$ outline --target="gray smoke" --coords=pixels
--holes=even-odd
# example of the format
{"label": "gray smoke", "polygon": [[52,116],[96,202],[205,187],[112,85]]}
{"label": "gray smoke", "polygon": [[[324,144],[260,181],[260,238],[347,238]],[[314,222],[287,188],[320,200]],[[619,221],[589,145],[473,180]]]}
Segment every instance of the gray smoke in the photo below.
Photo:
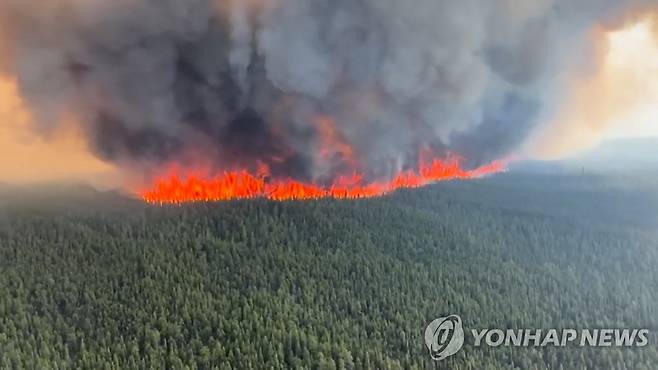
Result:
{"label": "gray smoke", "polygon": [[561,92],[565,67],[588,56],[585,33],[596,22],[611,22],[630,9],[652,3],[611,0],[117,0],[53,0],[49,1],[3,0],[0,6],[1,71],[18,77],[23,96],[38,119],[41,131],[50,129],[66,115],[77,115],[95,152],[103,159],[147,167],[173,161],[189,165],[201,162],[223,169],[237,167],[254,169],[260,162],[270,165],[274,175],[322,181],[354,166],[344,152],[326,143],[319,121],[328,116],[336,124],[330,144],[340,141],[353,146],[358,167],[370,176],[384,176],[400,169],[416,165],[419,148],[432,148],[436,154],[456,153],[466,158],[472,166],[508,155],[519,146]]}

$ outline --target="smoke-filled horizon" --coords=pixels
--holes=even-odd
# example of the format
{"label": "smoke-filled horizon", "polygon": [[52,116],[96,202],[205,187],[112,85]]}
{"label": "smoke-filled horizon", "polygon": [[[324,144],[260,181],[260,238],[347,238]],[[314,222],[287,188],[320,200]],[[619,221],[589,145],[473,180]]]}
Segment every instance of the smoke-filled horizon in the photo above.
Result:
{"label": "smoke-filled horizon", "polygon": [[332,0],[57,0],[37,5],[30,1],[4,0],[0,5],[0,74],[17,78],[18,90],[38,132],[51,132],[66,119],[78,122],[93,153],[103,160],[149,172],[171,162],[190,167],[258,170],[265,165],[274,176],[324,182],[355,169],[373,178],[386,177],[401,170],[416,167],[420,151],[440,156],[455,154],[463,157],[470,168],[514,154],[546,117],[551,115],[565,92],[570,71],[595,62],[595,52],[588,33],[594,26],[614,24],[655,3],[651,1],[487,0],[444,1]]}

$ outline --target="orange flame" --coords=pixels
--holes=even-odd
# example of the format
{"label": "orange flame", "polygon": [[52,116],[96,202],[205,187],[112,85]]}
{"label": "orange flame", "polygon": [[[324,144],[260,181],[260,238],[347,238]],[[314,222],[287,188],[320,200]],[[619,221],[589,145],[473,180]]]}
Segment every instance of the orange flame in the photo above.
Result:
{"label": "orange flame", "polygon": [[419,170],[402,172],[389,181],[377,182],[364,182],[363,177],[358,174],[338,178],[328,187],[310,183],[304,183],[290,179],[268,181],[262,170],[260,175],[254,175],[246,171],[234,171],[211,177],[195,175],[180,176],[176,173],[157,179],[153,188],[140,192],[141,199],[154,204],[179,204],[187,202],[222,201],[241,199],[264,198],[278,201],[293,200],[309,200],[325,198],[348,199],[370,198],[385,195],[402,188],[418,188],[435,182],[459,179],[474,179],[506,170],[505,161],[496,161],[484,166],[471,170],[465,170],[461,167],[459,158],[452,157],[445,160],[435,159],[427,163],[421,162]]}
{"label": "orange flame", "polygon": [[356,166],[355,154],[353,149],[347,142],[340,132],[337,130],[334,119],[328,116],[320,116],[313,119],[319,133],[321,146],[320,151],[320,156],[326,159],[331,157],[334,155],[338,155],[346,162],[353,166]]}

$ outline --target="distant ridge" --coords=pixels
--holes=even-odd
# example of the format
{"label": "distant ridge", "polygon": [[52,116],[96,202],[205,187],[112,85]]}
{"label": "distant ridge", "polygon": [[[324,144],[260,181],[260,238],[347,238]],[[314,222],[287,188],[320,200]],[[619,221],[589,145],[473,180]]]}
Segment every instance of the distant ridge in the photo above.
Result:
{"label": "distant ridge", "polygon": [[0,206],[23,209],[47,209],[64,210],[74,208],[97,208],[110,209],[123,207],[142,203],[116,190],[101,191],[90,185],[80,183],[64,184],[66,183],[48,184],[17,185],[0,183]]}
{"label": "distant ridge", "polygon": [[605,141],[595,148],[566,159],[549,161],[532,160],[513,163],[510,167],[511,172],[546,174],[570,174],[586,172],[658,172],[658,137],[656,138],[628,138]]}
{"label": "distant ridge", "polygon": [[647,170],[651,171],[658,170],[658,138],[628,138],[607,141],[595,148],[580,155],[575,158],[565,161],[567,164],[585,166],[594,169],[627,170]]}

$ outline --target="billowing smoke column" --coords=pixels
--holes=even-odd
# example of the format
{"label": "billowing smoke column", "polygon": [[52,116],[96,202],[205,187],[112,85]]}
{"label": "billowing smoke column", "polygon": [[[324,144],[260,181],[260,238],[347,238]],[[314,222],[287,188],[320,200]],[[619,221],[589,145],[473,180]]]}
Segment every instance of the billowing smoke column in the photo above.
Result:
{"label": "billowing smoke column", "polygon": [[465,167],[474,168],[513,153],[560,94],[565,66],[588,55],[585,32],[595,23],[615,20],[615,16],[650,3],[609,0],[217,0],[52,0],[48,1],[2,0],[0,7],[0,73],[18,77],[20,91],[36,118],[40,130],[48,130],[66,116],[81,122],[91,147],[102,159],[144,170],[156,170],[171,162],[184,167],[204,166],[216,171],[244,169],[254,172],[266,167],[271,176],[323,183],[355,170],[371,179],[388,178],[403,170],[418,167],[419,151],[431,152],[436,156],[458,155],[466,159]]}

